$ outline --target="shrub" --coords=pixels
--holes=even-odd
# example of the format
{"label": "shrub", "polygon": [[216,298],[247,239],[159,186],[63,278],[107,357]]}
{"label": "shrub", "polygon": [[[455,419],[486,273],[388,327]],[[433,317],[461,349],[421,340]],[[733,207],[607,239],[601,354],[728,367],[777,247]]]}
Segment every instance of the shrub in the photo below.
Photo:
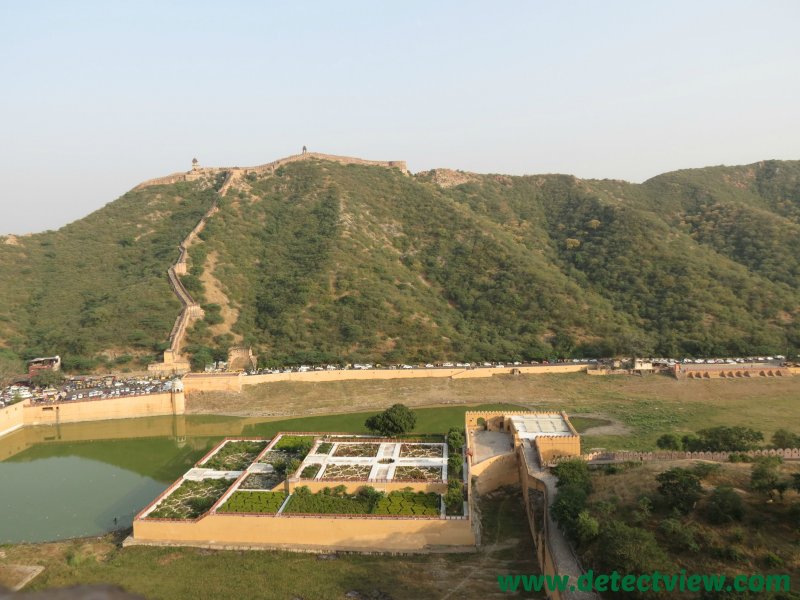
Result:
{"label": "shrub", "polygon": [[663,495],[670,505],[685,514],[691,511],[697,501],[702,495],[702,488],[699,478],[689,470],[680,468],[672,468],[656,476],[656,479],[659,483],[658,492]]}
{"label": "shrub", "polygon": [[447,491],[444,497],[444,501],[446,508],[447,514],[452,515],[459,515],[463,514],[464,488],[462,481],[458,480],[449,480]]}
{"label": "shrub", "polygon": [[590,514],[587,510],[584,510],[579,513],[575,522],[575,537],[580,544],[587,544],[598,536],[600,529],[599,522],[594,518]]}
{"label": "shrub", "polygon": [[704,510],[705,517],[710,523],[719,524],[742,520],[744,513],[744,504],[740,496],[730,486],[720,486],[715,489],[710,496]]}
{"label": "shrub", "polygon": [[554,517],[570,538],[577,541],[577,524],[580,513],[586,508],[587,493],[585,489],[579,485],[574,484],[570,484],[561,487],[558,492],[552,507],[552,513]]}
{"label": "shrub", "polygon": [[462,478],[463,462],[462,454],[458,454],[451,454],[448,458],[448,479],[455,478]]}
{"label": "shrub", "polygon": [[781,457],[759,457],[754,463],[751,469],[751,481],[750,486],[752,490],[766,494],[771,497],[774,491],[778,489],[781,483],[779,478],[778,467],[782,462]]}
{"label": "shrub", "polygon": [[695,552],[700,551],[700,546],[696,538],[698,534],[697,529],[690,525],[683,524],[679,519],[673,518],[669,518],[661,522],[659,526],[659,530],[665,537],[670,545],[677,550]]}
{"label": "shrub", "polygon": [[613,520],[602,527],[598,540],[599,546],[603,550],[598,555],[598,566],[606,571],[617,571],[629,573],[645,573],[657,570],[666,571],[672,570],[668,556],[659,546],[653,534],[649,531],[629,526],[619,521]]}
{"label": "shrub", "polygon": [[681,447],[681,442],[677,435],[669,433],[661,436],[656,440],[656,444],[658,448],[666,450],[679,450]]}
{"label": "shrub", "polygon": [[770,551],[765,554],[763,560],[764,563],[767,568],[774,568],[781,567],[785,564],[783,559],[775,553]]}
{"label": "shrub", "polygon": [[578,459],[572,459],[560,463],[552,470],[558,478],[557,487],[570,486],[576,486],[582,489],[588,495],[591,491],[591,482],[588,467],[585,461]]}
{"label": "shrub", "polygon": [[734,463],[745,463],[752,462],[752,457],[746,454],[742,453],[731,453],[729,456],[729,462]]}
{"label": "shrub", "polygon": [[692,473],[701,479],[708,477],[708,476],[717,472],[721,469],[721,465],[719,463],[703,462],[698,462],[693,465],[690,470]]}

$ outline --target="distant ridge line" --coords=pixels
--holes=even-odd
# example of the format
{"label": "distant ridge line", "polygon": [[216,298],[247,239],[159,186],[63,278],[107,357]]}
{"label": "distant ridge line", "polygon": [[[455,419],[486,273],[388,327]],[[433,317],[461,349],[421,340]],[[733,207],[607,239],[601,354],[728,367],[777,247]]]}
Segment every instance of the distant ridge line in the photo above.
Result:
{"label": "distant ridge line", "polygon": [[132,190],[138,190],[157,185],[166,185],[184,181],[192,181],[203,175],[213,174],[221,172],[273,172],[283,165],[298,161],[314,159],[335,162],[341,164],[352,164],[368,166],[377,166],[387,168],[397,168],[405,174],[409,173],[406,161],[397,160],[387,161],[372,160],[313,152],[306,152],[300,154],[292,155],[267,163],[250,167],[210,167],[193,169],[187,172],[179,172],[145,181],[135,186]]}

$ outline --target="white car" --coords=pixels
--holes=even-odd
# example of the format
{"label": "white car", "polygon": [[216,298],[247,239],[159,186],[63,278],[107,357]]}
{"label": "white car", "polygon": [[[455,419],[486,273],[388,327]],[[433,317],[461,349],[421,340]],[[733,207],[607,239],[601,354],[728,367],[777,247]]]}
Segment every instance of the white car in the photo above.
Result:
{"label": "white car", "polygon": [[403,366],[402,364],[402,369],[413,369],[414,367],[410,365],[406,364],[404,364]]}
{"label": "white car", "polygon": [[453,363],[449,362],[446,362],[441,365],[444,367],[452,367],[454,366]]}
{"label": "white car", "polygon": [[427,363],[426,365],[425,363],[425,368],[433,368],[434,366],[433,364]]}

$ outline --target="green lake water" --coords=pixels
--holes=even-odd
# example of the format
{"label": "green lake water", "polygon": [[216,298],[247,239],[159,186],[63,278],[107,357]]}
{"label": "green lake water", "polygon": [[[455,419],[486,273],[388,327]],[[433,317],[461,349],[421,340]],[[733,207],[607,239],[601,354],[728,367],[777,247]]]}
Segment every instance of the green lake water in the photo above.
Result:
{"label": "green lake water", "polygon": [[216,441],[227,435],[242,435],[246,419],[191,417],[164,417],[27,428],[0,438],[0,529],[0,543],[38,542],[97,535],[119,528],[129,527],[134,516],[208,451]]}
{"label": "green lake water", "polygon": [[[155,417],[23,428],[0,438],[0,543],[39,542],[97,535],[130,526],[134,516],[162,491],[189,469],[217,442],[226,436],[271,437],[278,431],[332,431],[365,432],[364,419],[372,413],[352,413],[275,421],[259,418],[199,416]],[[462,426],[466,408],[492,410],[519,408],[513,405],[487,405],[468,407],[462,406],[416,409],[418,418],[415,433],[443,433],[453,426]]]}

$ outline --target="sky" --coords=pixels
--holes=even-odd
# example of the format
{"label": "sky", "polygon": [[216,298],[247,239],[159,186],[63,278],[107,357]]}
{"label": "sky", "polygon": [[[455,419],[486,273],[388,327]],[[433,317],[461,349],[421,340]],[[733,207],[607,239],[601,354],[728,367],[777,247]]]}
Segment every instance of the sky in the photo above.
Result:
{"label": "sky", "polygon": [[639,182],[668,170],[723,164],[746,164],[766,159],[800,159],[800,3],[795,0],[612,1],[380,2],[146,1],[0,1],[0,235],[56,229],[114,200],[143,180],[189,169],[193,156],[204,166],[250,166],[298,153],[304,144],[312,151],[382,160],[406,160],[413,172],[439,167],[510,174],[567,173],[581,177],[622,179]]}

